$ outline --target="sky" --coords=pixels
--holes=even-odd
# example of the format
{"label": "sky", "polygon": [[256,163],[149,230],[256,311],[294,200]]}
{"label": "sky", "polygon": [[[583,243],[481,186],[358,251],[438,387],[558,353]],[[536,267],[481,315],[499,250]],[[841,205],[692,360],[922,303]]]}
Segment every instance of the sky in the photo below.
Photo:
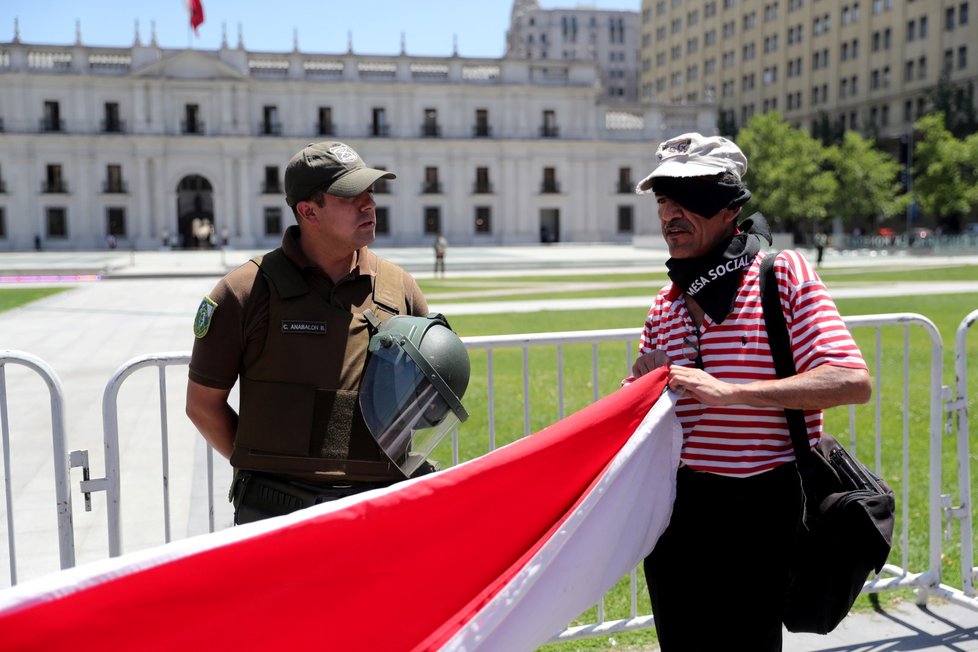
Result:
{"label": "sky", "polygon": [[[132,46],[137,22],[142,43],[149,43],[153,20],[158,44],[164,48],[219,49],[225,25],[229,47],[237,47],[240,23],[245,50],[279,52],[292,51],[297,31],[299,50],[308,53],[344,53],[351,37],[355,54],[398,55],[403,32],[407,54],[419,56],[451,56],[456,40],[460,57],[501,57],[513,0],[372,0],[360,2],[323,0],[202,0],[205,16],[197,37],[189,30],[189,15],[183,0],[0,0],[0,43],[13,40],[15,18],[19,21],[20,40],[25,43],[68,45],[76,42],[76,22],[80,22],[81,42],[88,46]],[[583,5],[590,8],[640,11],[641,0],[540,0],[541,8],[571,8]]]}

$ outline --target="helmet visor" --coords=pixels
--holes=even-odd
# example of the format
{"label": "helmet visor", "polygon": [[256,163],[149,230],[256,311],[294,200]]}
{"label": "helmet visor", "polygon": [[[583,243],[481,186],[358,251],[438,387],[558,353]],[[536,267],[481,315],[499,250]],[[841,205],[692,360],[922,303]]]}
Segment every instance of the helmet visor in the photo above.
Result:
{"label": "helmet visor", "polygon": [[400,346],[389,346],[375,351],[370,358],[361,384],[360,405],[366,425],[384,453],[409,477],[418,468],[446,434],[460,422],[446,401],[405,351]]}

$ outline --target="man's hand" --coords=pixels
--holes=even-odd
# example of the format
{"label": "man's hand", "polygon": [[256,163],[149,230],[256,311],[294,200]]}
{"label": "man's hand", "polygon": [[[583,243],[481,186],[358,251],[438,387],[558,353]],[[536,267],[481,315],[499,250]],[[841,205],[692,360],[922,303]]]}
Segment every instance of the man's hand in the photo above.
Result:
{"label": "man's hand", "polygon": [[731,399],[738,386],[717,379],[706,372],[697,368],[674,365],[670,365],[667,383],[670,389],[678,393],[684,393],[705,405],[718,406],[734,403]]}
{"label": "man's hand", "polygon": [[670,365],[672,362],[671,358],[662,350],[657,349],[640,355],[636,360],[632,368],[632,374],[634,378],[640,377],[657,368]]}

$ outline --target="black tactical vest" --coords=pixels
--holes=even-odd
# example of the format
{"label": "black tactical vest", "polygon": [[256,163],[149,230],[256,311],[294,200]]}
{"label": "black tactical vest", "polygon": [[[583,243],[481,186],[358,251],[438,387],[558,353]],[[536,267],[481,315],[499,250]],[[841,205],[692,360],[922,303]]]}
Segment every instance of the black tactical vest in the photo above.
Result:
{"label": "black tactical vest", "polygon": [[311,288],[298,269],[279,248],[263,257],[253,258],[269,288],[268,329],[264,348],[256,361],[241,373],[239,418],[231,464],[240,469],[283,473],[324,480],[384,480],[404,478],[396,466],[387,460],[365,426],[359,407],[359,387],[365,365],[370,332],[362,311],[370,308],[380,319],[407,312],[401,268],[380,258],[372,289],[361,304],[349,311],[332,306]]}

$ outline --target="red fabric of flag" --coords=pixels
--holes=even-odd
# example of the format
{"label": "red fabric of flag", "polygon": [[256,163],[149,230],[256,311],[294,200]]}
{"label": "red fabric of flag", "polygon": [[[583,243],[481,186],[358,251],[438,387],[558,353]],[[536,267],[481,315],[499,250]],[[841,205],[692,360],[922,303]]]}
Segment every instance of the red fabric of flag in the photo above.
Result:
{"label": "red fabric of flag", "polygon": [[195,34],[198,34],[198,28],[204,21],[204,12],[201,0],[186,0],[186,4],[190,15],[190,24]]}
{"label": "red fabric of flag", "polygon": [[204,549],[178,552],[193,539],[162,547],[152,555],[119,559],[114,570],[86,577],[84,567],[64,572],[62,584],[0,611],[0,650],[50,652],[81,644],[83,649],[202,650],[334,649],[339,650],[427,650],[441,647],[491,600],[575,509],[663,393],[665,370],[653,373],[535,434],[473,461],[372,494],[198,538]]}

